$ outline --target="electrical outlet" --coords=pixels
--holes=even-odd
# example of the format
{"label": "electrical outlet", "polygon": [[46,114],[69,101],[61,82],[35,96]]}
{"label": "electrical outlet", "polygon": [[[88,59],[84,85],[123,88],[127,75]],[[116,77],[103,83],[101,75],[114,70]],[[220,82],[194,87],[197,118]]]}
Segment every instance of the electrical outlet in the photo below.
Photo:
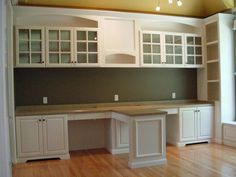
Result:
{"label": "electrical outlet", "polygon": [[48,104],[48,97],[43,97],[43,104]]}
{"label": "electrical outlet", "polygon": [[172,99],[176,99],[176,92],[172,92]]}
{"label": "electrical outlet", "polygon": [[114,101],[119,101],[119,96],[120,95],[116,94],[114,96]]}

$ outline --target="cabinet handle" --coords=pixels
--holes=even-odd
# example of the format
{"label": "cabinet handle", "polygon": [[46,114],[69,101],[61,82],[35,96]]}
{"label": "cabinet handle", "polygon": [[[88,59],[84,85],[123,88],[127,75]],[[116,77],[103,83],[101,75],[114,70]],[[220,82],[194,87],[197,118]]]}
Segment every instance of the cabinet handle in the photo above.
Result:
{"label": "cabinet handle", "polygon": [[44,64],[44,61],[43,61],[40,63]]}
{"label": "cabinet handle", "polygon": [[43,119],[43,122],[45,122],[45,119]]}
{"label": "cabinet handle", "polygon": [[41,122],[43,120],[40,119],[37,121]]}

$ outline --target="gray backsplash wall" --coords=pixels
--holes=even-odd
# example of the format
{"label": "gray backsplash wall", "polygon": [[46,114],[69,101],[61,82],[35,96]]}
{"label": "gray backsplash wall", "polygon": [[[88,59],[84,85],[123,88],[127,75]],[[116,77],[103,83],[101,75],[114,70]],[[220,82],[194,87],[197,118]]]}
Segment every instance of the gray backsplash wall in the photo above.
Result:
{"label": "gray backsplash wall", "polygon": [[42,104],[42,97],[47,95],[49,104],[68,104],[91,103],[96,103],[113,102],[114,94],[119,94],[119,102],[134,101],[170,100],[172,91],[176,92],[177,99],[197,99],[197,73],[196,69],[183,69],[143,68],[53,68],[49,69],[49,68],[38,69],[34,68],[35,69],[15,69],[15,100],[17,106],[24,105],[38,105]]}

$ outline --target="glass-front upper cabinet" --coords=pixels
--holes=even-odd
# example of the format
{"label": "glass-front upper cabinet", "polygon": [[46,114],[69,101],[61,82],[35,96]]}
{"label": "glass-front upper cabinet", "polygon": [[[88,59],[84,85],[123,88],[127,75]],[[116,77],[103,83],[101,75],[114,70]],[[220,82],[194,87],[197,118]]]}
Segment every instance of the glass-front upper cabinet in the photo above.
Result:
{"label": "glass-front upper cabinet", "polygon": [[56,28],[58,27],[50,27],[46,28],[46,52],[47,62],[47,66],[58,67],[63,66],[61,67],[67,66],[71,66],[74,64],[73,53],[72,43],[73,41],[73,28],[62,27]]}
{"label": "glass-front upper cabinet", "polygon": [[99,60],[99,52],[98,35],[98,31],[97,29],[85,28],[79,28],[75,29],[75,56],[75,62],[77,66],[98,66]]}
{"label": "glass-front upper cabinet", "polygon": [[44,28],[42,27],[27,27],[19,26],[17,27],[16,28],[16,64],[15,62],[16,67],[45,67],[45,52],[44,47],[45,43],[44,36]]}
{"label": "glass-front upper cabinet", "polygon": [[184,47],[183,34],[179,33],[164,33],[164,48],[165,58],[164,64],[169,65],[173,65],[178,66],[178,65],[180,66],[184,64]]}
{"label": "glass-front upper cabinet", "polygon": [[198,35],[192,34],[187,34],[185,35],[186,51],[186,65],[192,65],[202,67],[203,65],[203,53],[202,48],[203,50],[202,43],[202,37]]}
{"label": "glass-front upper cabinet", "polygon": [[141,45],[141,52],[142,62],[141,62],[143,66],[157,66],[163,63],[162,58],[162,42],[161,38],[162,36],[160,32],[146,31],[142,31],[140,37],[142,42]]}

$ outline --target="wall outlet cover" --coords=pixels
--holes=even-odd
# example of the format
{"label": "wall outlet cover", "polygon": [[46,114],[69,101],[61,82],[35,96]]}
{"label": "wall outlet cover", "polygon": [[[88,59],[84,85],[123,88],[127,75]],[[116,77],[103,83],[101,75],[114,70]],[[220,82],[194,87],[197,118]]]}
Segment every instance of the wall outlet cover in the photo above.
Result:
{"label": "wall outlet cover", "polygon": [[48,104],[48,97],[43,97],[43,104]]}
{"label": "wall outlet cover", "polygon": [[176,99],[176,92],[172,92],[172,99]]}
{"label": "wall outlet cover", "polygon": [[120,95],[116,94],[114,96],[114,101],[119,101],[119,96]]}

